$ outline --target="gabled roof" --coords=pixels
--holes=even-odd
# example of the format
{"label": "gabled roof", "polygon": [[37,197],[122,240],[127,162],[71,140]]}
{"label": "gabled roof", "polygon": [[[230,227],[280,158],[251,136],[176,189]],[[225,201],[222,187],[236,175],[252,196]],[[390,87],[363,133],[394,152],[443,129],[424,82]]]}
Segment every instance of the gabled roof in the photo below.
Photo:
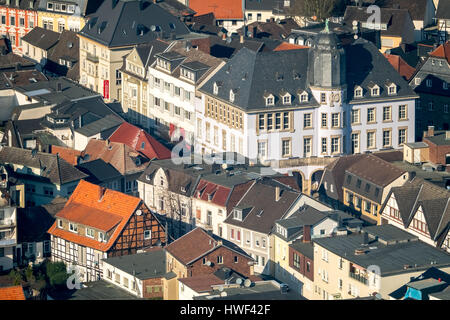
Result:
{"label": "gabled roof", "polygon": [[104,117],[86,124],[74,130],[86,137],[91,137],[100,133],[103,134],[109,133],[119,127],[124,121],[123,119],[119,117],[114,114],[109,114]]}
{"label": "gabled roof", "polygon": [[127,122],[123,122],[109,138],[110,142],[116,142],[123,143],[134,150],[143,154],[149,159],[169,159],[171,156],[171,151],[164,146],[148,133],[142,129],[139,128]]}
{"label": "gabled roof", "polygon": [[405,60],[399,56],[397,55],[388,54],[384,54],[386,58],[387,58],[389,62],[405,80],[409,81],[412,77],[414,74],[416,70],[412,67],[407,64]]}
{"label": "gabled roof", "polygon": [[81,154],[81,151],[76,150],[68,147],[54,146],[52,146],[51,151],[52,154],[57,154],[63,159],[70,164],[74,166],[78,164],[78,158]]}
{"label": "gabled roof", "polygon": [[26,300],[22,286],[11,286],[13,287],[8,287],[0,288],[0,300]]}
{"label": "gabled roof", "polygon": [[112,231],[111,236],[107,242],[102,242],[65,230],[58,228],[56,222],[53,225],[48,231],[51,235],[79,244],[105,252],[110,249],[115,242],[132,215],[134,214],[141,202],[139,198],[127,195],[120,192],[98,186],[85,181],[81,180],[77,187],[62,210],[55,217],[66,219],[72,222],[78,223],[104,231]]}
{"label": "gabled roof", "polygon": [[26,42],[33,46],[37,47],[44,50],[48,50],[57,44],[60,34],[56,32],[46,29],[40,27],[36,27],[26,34],[26,35],[22,37],[22,41]]}
{"label": "gabled roof", "polygon": [[408,10],[413,20],[417,20],[424,21],[427,7],[429,0],[413,0],[415,1],[407,0],[384,0],[381,4],[382,8],[391,8],[404,9]]}
{"label": "gabled roof", "polygon": [[[148,158],[125,144],[117,142],[111,142],[107,140],[103,140],[91,139],[88,143],[82,155],[86,162],[98,159],[101,159],[110,164],[123,175],[139,172],[144,170],[148,163]],[[89,158],[85,158],[88,154]]]}
{"label": "gabled roof", "polygon": [[381,210],[383,210],[392,193],[396,200],[403,223],[405,228],[408,228],[416,214],[418,210],[421,206],[427,225],[432,240],[438,241],[439,246],[445,238],[444,236],[441,240],[442,233],[448,231],[450,224],[450,191],[435,185],[422,179],[416,177],[402,186],[392,188]]}
{"label": "gabled roof", "polygon": [[[194,196],[198,199],[205,201],[209,201],[219,206],[226,206],[228,199],[233,188],[229,188],[201,179],[196,188]],[[208,199],[212,196],[211,200]]]}
{"label": "gabled roof", "polygon": [[430,56],[435,57],[446,59],[449,64],[450,64],[450,41],[445,42],[447,43],[441,45],[429,54]]}
{"label": "gabled roof", "polygon": [[46,0],[35,0],[31,1],[33,4],[32,8],[30,8],[30,4],[30,0],[19,0],[19,4],[20,5],[16,6],[16,0],[10,0],[10,4],[8,5],[6,5],[6,0],[0,0],[0,5],[3,6],[7,6],[10,8],[14,8],[23,10],[28,11],[36,11],[40,2],[44,1]]}
{"label": "gabled roof", "polygon": [[155,40],[159,34],[167,37],[173,34],[178,37],[189,34],[189,30],[184,23],[164,9],[160,6],[150,1],[128,0],[105,0],[95,13],[91,15],[89,20],[79,34],[109,47],[113,47],[130,46]]}
{"label": "gabled roof", "polygon": [[166,250],[178,260],[185,265],[188,265],[192,263],[221,246],[231,250],[251,260],[253,259],[240,248],[236,245],[213,234],[210,234],[201,228],[197,227],[183,236],[179,238],[167,246]]}
{"label": "gabled roof", "polygon": [[[256,180],[250,188],[240,200],[235,207],[244,208],[251,208],[251,209],[242,221],[235,220],[231,212],[225,220],[225,223],[236,226],[267,234],[271,232],[275,222],[283,217],[291,207],[300,197],[300,193],[282,184],[272,180],[263,179],[261,180]],[[281,195],[278,201],[276,201],[276,187],[280,187]]]}
{"label": "gabled roof", "polygon": [[[88,176],[55,154],[51,154],[13,147],[3,147],[0,151],[0,163],[21,165],[32,168],[38,168],[41,170],[40,177],[44,180],[54,184],[61,185],[72,182],[74,182],[87,177]],[[24,177],[29,175],[23,174]]]}
{"label": "gabled roof", "polygon": [[242,9],[243,1],[241,0],[229,0],[225,2],[220,0],[211,0],[207,1],[201,0],[189,0],[189,7],[195,11],[196,15],[203,15],[212,12],[217,20],[243,20],[243,7]]}

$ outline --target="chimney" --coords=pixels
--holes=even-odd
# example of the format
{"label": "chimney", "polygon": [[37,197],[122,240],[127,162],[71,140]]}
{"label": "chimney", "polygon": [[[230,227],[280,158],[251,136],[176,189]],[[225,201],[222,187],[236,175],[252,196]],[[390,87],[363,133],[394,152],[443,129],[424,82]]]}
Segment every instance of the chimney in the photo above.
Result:
{"label": "chimney", "polygon": [[446,131],[446,135],[445,139],[448,140],[450,140],[450,131]]}
{"label": "chimney", "polygon": [[434,135],[434,126],[428,126],[428,135],[426,136],[430,137],[433,137]]}
{"label": "chimney", "polygon": [[275,200],[277,203],[280,199],[281,195],[281,191],[279,186],[275,187]]}
{"label": "chimney", "polygon": [[244,43],[244,35],[240,35],[240,42],[241,44]]}
{"label": "chimney", "polygon": [[256,25],[252,27],[252,37],[255,38],[257,37],[257,26]]}
{"label": "chimney", "polygon": [[62,83],[61,82],[57,82],[57,92],[61,92],[62,90]]}
{"label": "chimney", "polygon": [[19,7],[19,0],[15,0],[15,6],[18,7]]}
{"label": "chimney", "polygon": [[98,202],[101,202],[105,193],[106,189],[106,188],[100,186],[99,188],[99,192],[98,196],[99,196]]}
{"label": "chimney", "polygon": [[303,237],[302,241],[305,243],[307,243],[311,242],[311,225],[304,225],[303,228]]}
{"label": "chimney", "polygon": [[224,32],[222,35],[222,40],[226,41],[224,40],[226,40],[226,35]]}
{"label": "chimney", "polygon": [[362,245],[365,246],[367,246],[369,243],[368,233],[366,232],[364,232],[363,235],[363,241]]}
{"label": "chimney", "polygon": [[32,9],[33,9],[33,1],[30,1],[29,4],[29,8]]}

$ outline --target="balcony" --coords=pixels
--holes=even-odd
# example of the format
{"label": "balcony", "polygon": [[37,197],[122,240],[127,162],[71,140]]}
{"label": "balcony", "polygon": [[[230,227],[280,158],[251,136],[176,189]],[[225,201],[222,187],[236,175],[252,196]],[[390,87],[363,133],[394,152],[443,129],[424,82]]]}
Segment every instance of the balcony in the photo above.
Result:
{"label": "balcony", "polygon": [[88,52],[86,58],[88,60],[94,63],[98,63],[99,61],[99,57],[91,54],[91,53]]}
{"label": "balcony", "polygon": [[349,272],[349,277],[358,281],[366,285],[368,285],[368,279],[364,276],[363,275],[351,272]]}
{"label": "balcony", "polygon": [[0,220],[0,230],[5,229],[9,229],[13,227],[15,227],[15,223],[14,220],[10,219],[3,219],[5,220]]}

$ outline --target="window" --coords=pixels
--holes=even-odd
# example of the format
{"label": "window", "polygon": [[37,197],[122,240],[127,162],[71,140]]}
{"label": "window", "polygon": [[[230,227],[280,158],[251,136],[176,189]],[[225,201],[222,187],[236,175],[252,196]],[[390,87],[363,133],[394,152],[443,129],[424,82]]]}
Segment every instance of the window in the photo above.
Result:
{"label": "window", "polygon": [[322,260],[328,262],[328,251],[326,249],[322,248]]}
{"label": "window", "polygon": [[223,256],[217,256],[217,263],[219,264],[223,264]]}
{"label": "window", "polygon": [[391,146],[391,131],[389,130],[384,130],[383,133],[383,147],[387,147]]}
{"label": "window", "polygon": [[53,196],[54,192],[53,193],[53,188],[44,187],[43,190],[44,190],[44,194],[49,196]]}
{"label": "window", "polygon": [[291,96],[288,94],[284,96],[283,99],[283,104],[287,105],[291,104]]}
{"label": "window", "polygon": [[321,126],[322,128],[326,128],[327,126],[327,115],[326,113],[322,113],[321,116]]}
{"label": "window", "polygon": [[375,148],[375,132],[367,132],[367,148]]}
{"label": "window", "polygon": [[360,110],[352,110],[351,113],[351,124],[359,124],[360,122]]}
{"label": "window", "polygon": [[448,113],[449,111],[448,105],[446,103],[443,107],[443,109],[444,113]]}
{"label": "window", "polygon": [[282,156],[285,157],[289,157],[291,154],[291,140],[282,140]]}
{"label": "window", "polygon": [[300,102],[307,102],[308,100],[308,94],[307,92],[303,92],[300,96]]}
{"label": "window", "polygon": [[359,179],[357,179],[356,187],[359,188],[361,188],[361,182],[363,182]]}
{"label": "window", "polygon": [[86,236],[92,238],[94,238],[94,230],[90,228],[86,228]]}
{"label": "window", "polygon": [[377,87],[375,87],[371,89],[371,95],[374,96],[378,96],[379,94],[379,88]]}
{"label": "window", "polygon": [[351,137],[352,145],[352,154],[357,153],[359,153],[359,133],[352,133]]}
{"label": "window", "polygon": [[257,13],[257,21],[261,21],[261,13]]}
{"label": "window", "polygon": [[272,130],[273,128],[273,114],[267,114],[267,130]]}
{"label": "window", "polygon": [[433,102],[429,102],[428,105],[429,112],[430,111],[434,111],[434,106]]}
{"label": "window", "polygon": [[340,120],[339,118],[340,114],[338,113],[333,113],[332,116],[332,122],[331,124],[332,128],[338,128],[340,125]]}
{"label": "window", "polygon": [[427,79],[426,82],[426,86],[428,87],[432,87],[432,80],[431,79]]}
{"label": "window", "polygon": [[356,88],[354,94],[355,97],[357,98],[362,97],[363,93],[362,89],[360,88]]}
{"label": "window", "polygon": [[63,221],[62,220],[58,220],[58,226],[59,228],[63,228]]}
{"label": "window", "polygon": [[179,116],[181,115],[181,108],[178,106],[174,106],[174,113]]}
{"label": "window", "polygon": [[290,125],[289,124],[289,114],[288,112],[284,112],[283,115],[283,128],[284,130],[289,129]]}
{"label": "window", "polygon": [[10,25],[14,26],[15,24],[15,18],[16,17],[12,16],[10,18]]}
{"label": "window", "polygon": [[22,28],[25,24],[25,19],[23,18],[19,18],[19,23],[21,27],[22,25]]}
{"label": "window", "polygon": [[106,242],[106,236],[103,232],[99,232],[99,241],[102,242]]}
{"label": "window", "polygon": [[238,256],[234,256],[234,263],[238,263]]}
{"label": "window", "polygon": [[304,114],[304,128],[311,128],[312,126],[312,114],[310,113],[306,114]]}
{"label": "window", "polygon": [[77,225],[72,223],[69,223],[69,230],[72,232],[77,233],[78,229],[77,230]]}
{"label": "window", "polygon": [[311,142],[312,139],[310,138],[304,138],[304,157],[310,157],[312,153]]}
{"label": "window", "polygon": [[371,203],[369,201],[365,200],[364,203],[364,211],[368,213],[372,212],[371,211]]}
{"label": "window", "polygon": [[399,120],[407,120],[407,106],[405,105],[400,105],[399,108]]}
{"label": "window", "polygon": [[321,146],[321,153],[327,153],[327,138],[322,138],[321,141],[322,141]]}
{"label": "window", "polygon": [[116,85],[121,85],[121,72],[118,70],[116,70]]}
{"label": "window", "polygon": [[339,140],[341,140],[337,137],[332,137],[331,140],[331,153],[339,153],[340,148],[339,147]]}
{"label": "window", "polygon": [[405,143],[406,141],[406,131],[407,129],[405,128],[401,128],[403,129],[399,129],[398,134],[398,144],[400,145]]}
{"label": "window", "polygon": [[128,278],[124,277],[123,280],[123,286],[127,288],[128,288],[129,284],[129,282]]}
{"label": "window", "polygon": [[448,90],[448,83],[444,81],[443,84],[443,88],[444,90]]}
{"label": "window", "polygon": [[64,21],[60,22],[62,21],[58,22],[58,32],[61,33],[65,28],[65,23]]}
{"label": "window", "polygon": [[393,95],[396,94],[397,89],[395,85],[394,84],[388,87],[388,93],[389,95]]}
{"label": "window", "polygon": [[259,141],[258,144],[258,157],[262,159],[266,158],[267,156],[267,142],[265,141]]}
{"label": "window", "polygon": [[367,122],[370,123],[376,122],[375,121],[375,108],[369,108],[367,111]]}
{"label": "window", "polygon": [[356,206],[358,209],[362,209],[361,208],[362,199],[360,197],[356,196],[355,199],[356,197]]}
{"label": "window", "polygon": [[151,230],[145,230],[144,233],[144,240],[152,239],[151,238]]}
{"label": "window", "polygon": [[310,272],[310,263],[308,260],[306,263],[306,271],[309,272]]}
{"label": "window", "polygon": [[248,13],[248,21],[251,21],[252,19],[252,13]]}
{"label": "window", "polygon": [[269,106],[274,105],[274,97],[272,96],[270,96],[266,98],[266,105]]}
{"label": "window", "polygon": [[320,98],[320,103],[324,104],[325,102],[326,104],[326,93],[321,93]]}
{"label": "window", "polygon": [[298,254],[294,253],[293,256],[293,264],[295,268],[300,269],[300,256]]}
{"label": "window", "polygon": [[383,121],[388,121],[392,120],[391,111],[391,106],[384,106],[383,109]]}

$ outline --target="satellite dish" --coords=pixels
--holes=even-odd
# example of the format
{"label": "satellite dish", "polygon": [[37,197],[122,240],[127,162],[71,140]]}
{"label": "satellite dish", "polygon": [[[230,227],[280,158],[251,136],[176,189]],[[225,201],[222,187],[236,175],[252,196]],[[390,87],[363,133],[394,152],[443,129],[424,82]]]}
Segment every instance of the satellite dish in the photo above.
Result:
{"label": "satellite dish", "polygon": [[224,288],[223,286],[219,286],[218,290],[221,292],[225,289]]}
{"label": "satellite dish", "polygon": [[241,285],[243,281],[242,280],[241,278],[237,278],[236,280],[236,284]]}
{"label": "satellite dish", "polygon": [[152,32],[156,31],[156,26],[154,25],[153,24],[150,28]]}
{"label": "satellite dish", "polygon": [[138,209],[137,211],[136,209],[136,215],[140,216],[142,214],[142,210]]}
{"label": "satellite dish", "polygon": [[220,293],[221,298],[222,297],[226,297],[227,296],[227,292],[224,291]]}
{"label": "satellite dish", "polygon": [[212,265],[211,261],[207,261],[206,264],[207,266],[211,266]]}
{"label": "satellite dish", "polygon": [[252,35],[252,32],[248,31],[247,33],[247,37],[252,37],[253,33]]}
{"label": "satellite dish", "polygon": [[244,282],[244,286],[248,288],[249,287],[250,287],[252,283],[250,279],[246,279]]}
{"label": "satellite dish", "polygon": [[358,25],[358,21],[354,20],[352,23],[353,26],[357,26]]}
{"label": "satellite dish", "polygon": [[375,295],[376,299],[381,300],[382,298],[381,294],[378,293]]}

